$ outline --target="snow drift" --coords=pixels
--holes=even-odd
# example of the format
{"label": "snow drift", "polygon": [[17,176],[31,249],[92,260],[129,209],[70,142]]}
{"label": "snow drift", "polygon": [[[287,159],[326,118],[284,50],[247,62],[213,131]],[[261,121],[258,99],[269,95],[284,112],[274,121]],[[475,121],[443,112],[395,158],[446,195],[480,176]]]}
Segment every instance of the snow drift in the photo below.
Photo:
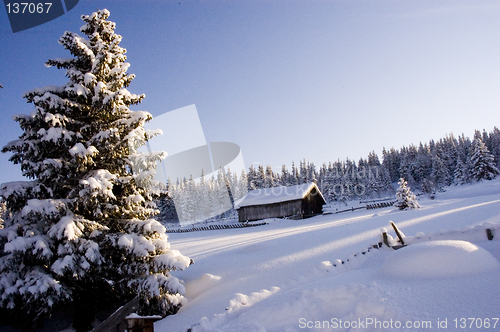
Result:
{"label": "snow drift", "polygon": [[432,241],[414,244],[400,249],[390,254],[385,260],[380,270],[381,274],[388,277],[401,278],[440,278],[462,276],[491,271],[498,269],[500,265],[498,261],[489,252],[482,248],[467,241],[445,240],[439,241]]}

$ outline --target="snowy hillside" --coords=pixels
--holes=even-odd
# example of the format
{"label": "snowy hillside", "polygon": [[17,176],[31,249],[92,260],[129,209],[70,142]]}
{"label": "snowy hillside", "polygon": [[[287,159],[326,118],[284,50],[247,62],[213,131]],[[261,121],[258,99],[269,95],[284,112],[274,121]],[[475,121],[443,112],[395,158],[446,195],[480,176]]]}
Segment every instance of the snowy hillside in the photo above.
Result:
{"label": "snowy hillside", "polygon": [[[358,211],[314,217],[306,220],[267,220],[269,225],[247,228],[169,234],[172,246],[195,260],[195,264],[177,276],[185,280],[188,303],[176,314],[155,323],[155,331],[244,331],[285,331],[330,330],[334,331],[410,328],[414,330],[433,330],[446,325],[449,330],[466,327],[477,330],[499,328],[500,290],[498,283],[500,276],[500,179],[475,184],[449,187],[447,192],[437,194],[435,201],[422,197],[419,210],[401,211],[391,208]],[[387,248],[366,250],[380,240],[380,228],[390,228],[389,220],[394,221],[406,235],[410,245],[397,251]],[[493,241],[487,241],[485,228],[497,229]]]}

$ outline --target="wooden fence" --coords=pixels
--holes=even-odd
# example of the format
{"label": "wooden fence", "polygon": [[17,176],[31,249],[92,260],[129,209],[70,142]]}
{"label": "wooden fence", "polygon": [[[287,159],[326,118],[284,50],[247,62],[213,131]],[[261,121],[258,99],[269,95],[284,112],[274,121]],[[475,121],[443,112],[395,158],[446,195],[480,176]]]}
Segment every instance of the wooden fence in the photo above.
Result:
{"label": "wooden fence", "polygon": [[217,230],[223,229],[227,229],[240,228],[249,227],[260,226],[268,224],[269,223],[263,222],[261,223],[250,223],[228,224],[214,225],[199,227],[187,228],[171,229],[167,229],[166,233],[182,233],[196,231]]}
{"label": "wooden fence", "polygon": [[[368,252],[382,248],[384,245],[395,250],[400,249],[408,245],[405,241],[405,236],[401,232],[394,222],[390,221],[390,224],[394,230],[398,239],[397,244],[393,245],[389,242],[387,231],[382,232],[382,241],[376,244],[371,245],[366,249],[353,255],[352,258],[356,258],[359,257],[359,254],[364,255]],[[485,231],[486,238],[490,241],[494,240],[495,232],[499,229],[491,228],[486,228]],[[342,260],[339,259],[341,265],[343,265],[350,261],[349,257],[348,259]],[[338,266],[335,264],[331,264],[335,267]]]}
{"label": "wooden fence", "polygon": [[390,202],[384,202],[373,204],[366,205],[366,209],[368,210],[372,209],[376,209],[381,208],[393,206],[396,201],[392,201]]}
{"label": "wooden fence", "polygon": [[135,296],[135,298],[117,310],[110,316],[98,326],[90,332],[124,332],[126,328],[125,317],[132,313],[137,311],[139,307],[139,298]]}
{"label": "wooden fence", "polygon": [[324,215],[332,214],[336,213],[335,214],[347,212],[352,212],[357,210],[366,209],[368,210],[382,208],[392,206],[397,201],[393,201],[389,202],[384,202],[372,204],[364,205],[366,206],[357,207],[353,207],[343,210],[331,211],[332,207],[327,206],[326,210],[324,207]]}

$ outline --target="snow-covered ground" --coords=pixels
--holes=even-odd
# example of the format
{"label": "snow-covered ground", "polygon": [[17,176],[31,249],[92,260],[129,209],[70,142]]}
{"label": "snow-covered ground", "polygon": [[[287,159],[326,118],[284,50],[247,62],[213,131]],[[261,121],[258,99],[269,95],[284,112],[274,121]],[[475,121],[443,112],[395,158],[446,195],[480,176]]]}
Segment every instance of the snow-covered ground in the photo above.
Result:
{"label": "snow-covered ground", "polygon": [[[477,184],[451,187],[444,193],[439,193],[433,201],[425,197],[420,200],[421,209],[412,211],[400,211],[390,208],[367,210],[320,216],[304,220],[266,220],[269,225],[245,228],[169,234],[172,247],[191,257],[196,263],[183,272],[175,273],[184,281],[189,302],[176,314],[155,323],[155,331],[246,331],[358,331],[406,329],[428,331],[446,327],[450,330],[489,330],[500,329],[500,266],[500,179]],[[405,234],[410,245],[397,251],[386,247],[367,251],[368,247],[380,242],[380,228],[386,228],[396,237],[389,225],[392,219]],[[485,228],[497,229],[493,241],[487,241]]]}

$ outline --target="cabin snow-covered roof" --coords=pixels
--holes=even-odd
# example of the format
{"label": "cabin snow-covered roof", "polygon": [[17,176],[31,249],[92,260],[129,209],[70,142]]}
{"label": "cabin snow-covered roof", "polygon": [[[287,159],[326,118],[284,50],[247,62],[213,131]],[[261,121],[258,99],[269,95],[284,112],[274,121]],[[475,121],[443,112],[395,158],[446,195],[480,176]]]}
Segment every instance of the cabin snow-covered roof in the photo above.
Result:
{"label": "cabin snow-covered roof", "polygon": [[248,206],[263,205],[278,203],[295,200],[302,199],[315,187],[320,196],[324,199],[319,189],[315,183],[306,183],[304,184],[287,187],[281,186],[269,188],[266,188],[249,191],[247,195],[235,202],[235,209]]}

